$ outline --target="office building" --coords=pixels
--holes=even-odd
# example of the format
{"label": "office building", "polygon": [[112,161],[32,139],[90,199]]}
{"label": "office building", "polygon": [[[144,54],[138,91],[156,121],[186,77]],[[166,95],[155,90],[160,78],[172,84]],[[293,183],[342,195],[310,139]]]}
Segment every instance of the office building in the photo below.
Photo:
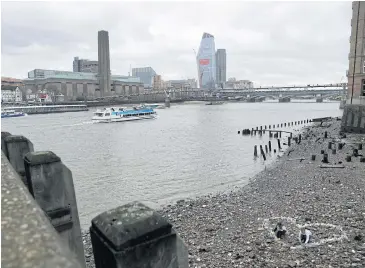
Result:
{"label": "office building", "polygon": [[153,90],[159,90],[163,89],[163,82],[161,76],[162,75],[155,75],[153,78]]}
{"label": "office building", "polygon": [[206,88],[211,89],[215,88],[216,80],[216,64],[215,45],[214,36],[208,33],[203,33],[199,49],[197,56],[198,74],[199,84],[201,88]]}
{"label": "office building", "polygon": [[156,74],[152,67],[143,67],[141,68],[132,68],[132,76],[135,77],[139,77],[145,88],[151,88],[153,83],[153,79]]}
{"label": "office building", "polygon": [[344,108],[344,112],[342,120],[341,130],[347,132],[365,133],[365,2],[359,1],[353,1],[352,6],[351,34],[350,41],[349,66],[348,73],[348,87],[346,104]]}
{"label": "office building", "polygon": [[22,93],[18,86],[12,85],[1,85],[1,102],[7,103],[22,102]]}
{"label": "office building", "polygon": [[107,31],[102,30],[98,32],[98,61],[99,65],[98,72],[99,84],[100,92],[101,96],[106,96],[110,94],[111,79],[110,78],[111,74],[110,67],[110,62],[109,41],[109,36]]}
{"label": "office building", "polygon": [[74,57],[73,66],[73,72],[81,72],[94,73],[98,73],[98,61],[92,61],[85,59],[79,59],[78,57]]}
{"label": "office building", "polygon": [[216,56],[216,83],[217,83],[219,87],[226,82],[226,50],[224,49],[217,49]]}

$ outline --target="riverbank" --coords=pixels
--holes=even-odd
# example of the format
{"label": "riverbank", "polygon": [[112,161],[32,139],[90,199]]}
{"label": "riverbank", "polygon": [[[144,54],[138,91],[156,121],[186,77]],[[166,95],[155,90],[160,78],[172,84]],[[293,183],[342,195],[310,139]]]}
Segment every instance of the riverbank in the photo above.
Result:
{"label": "riverbank", "polygon": [[[361,267],[365,266],[365,163],[360,163],[359,157],[352,157],[352,162],[346,162],[345,158],[348,153],[352,153],[352,143],[365,142],[364,135],[348,135],[343,139],[339,138],[340,121],[333,120],[323,124],[315,123],[313,127],[304,128],[301,144],[293,144],[277,164],[259,173],[246,187],[226,194],[211,195],[192,200],[179,201],[176,205],[166,207],[160,211],[174,226],[189,247],[189,267]],[[301,247],[298,241],[299,225],[305,225],[313,234],[312,243],[307,247]],[[282,240],[276,239],[271,231],[279,220],[287,227],[287,236]],[[341,162],[344,168],[320,168],[322,156],[320,150],[328,152],[330,164],[337,164]],[[88,233],[84,234],[86,256],[89,266],[93,268],[92,251]],[[338,150],[334,156],[328,149],[328,141],[336,141],[336,145],[341,141],[346,143],[342,150]],[[316,160],[312,161],[309,156],[316,154]],[[328,131],[328,138],[324,139],[324,131]],[[359,154],[365,154],[363,149]]]}

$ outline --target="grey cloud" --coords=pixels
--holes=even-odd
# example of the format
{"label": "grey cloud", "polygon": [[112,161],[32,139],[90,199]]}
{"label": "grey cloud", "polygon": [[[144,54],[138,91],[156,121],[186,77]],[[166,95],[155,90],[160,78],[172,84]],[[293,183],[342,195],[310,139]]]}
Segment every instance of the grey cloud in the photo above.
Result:
{"label": "grey cloud", "polygon": [[348,56],[351,19],[351,2],[208,2],[31,2],[2,2],[2,75],[20,77],[25,77],[28,71],[35,68],[64,68],[71,70],[74,55],[97,60],[97,31],[103,29],[109,31],[111,51],[111,65],[113,72],[126,75],[131,66],[151,66],[166,79],[174,77],[196,77],[196,69],[193,49],[197,49],[203,32],[210,32],[215,36],[216,48],[227,48],[227,76],[248,79],[263,85],[295,83],[314,83],[339,81],[348,67]]}

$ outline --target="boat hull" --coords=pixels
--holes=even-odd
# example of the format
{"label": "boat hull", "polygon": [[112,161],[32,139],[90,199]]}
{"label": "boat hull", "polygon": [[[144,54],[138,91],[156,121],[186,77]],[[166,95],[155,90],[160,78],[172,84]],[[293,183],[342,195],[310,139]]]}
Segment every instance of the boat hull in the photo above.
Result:
{"label": "boat hull", "polygon": [[5,118],[18,117],[22,117],[27,115],[22,113],[21,114],[17,114],[7,115],[1,115],[1,118]]}
{"label": "boat hull", "polygon": [[138,116],[122,117],[111,117],[107,118],[93,117],[92,120],[94,122],[99,123],[103,123],[122,122],[139,120],[155,119],[157,115],[153,114],[151,115]]}

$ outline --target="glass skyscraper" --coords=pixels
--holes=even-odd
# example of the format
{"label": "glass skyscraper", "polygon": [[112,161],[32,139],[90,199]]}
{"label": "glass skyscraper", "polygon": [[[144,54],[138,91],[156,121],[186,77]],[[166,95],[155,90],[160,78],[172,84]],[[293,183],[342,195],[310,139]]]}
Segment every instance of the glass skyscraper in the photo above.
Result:
{"label": "glass skyscraper", "polygon": [[208,88],[212,89],[215,88],[216,80],[216,66],[215,45],[214,36],[208,33],[204,33],[202,38],[197,56],[198,74],[200,88]]}

